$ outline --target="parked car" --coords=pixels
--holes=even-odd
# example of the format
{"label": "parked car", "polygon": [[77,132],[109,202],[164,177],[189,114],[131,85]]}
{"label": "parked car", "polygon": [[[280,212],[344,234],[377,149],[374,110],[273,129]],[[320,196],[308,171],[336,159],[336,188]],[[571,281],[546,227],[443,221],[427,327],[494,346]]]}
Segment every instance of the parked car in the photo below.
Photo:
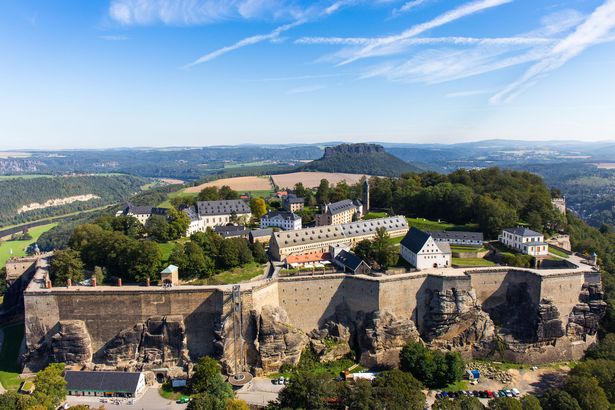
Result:
{"label": "parked car", "polygon": [[514,388],[512,388],[511,391],[514,397],[519,397],[520,395],[520,393],[518,389]]}
{"label": "parked car", "polygon": [[283,385],[284,385],[285,381],[285,378],[282,376],[281,375],[278,379],[278,384]]}
{"label": "parked car", "polygon": [[191,400],[188,397],[184,396],[183,396],[175,402],[178,404],[185,404],[189,402]]}
{"label": "parked car", "polygon": [[513,395],[511,391],[512,390],[508,390],[508,389],[503,391],[506,393],[506,397],[513,397]]}
{"label": "parked car", "polygon": [[498,391],[498,396],[501,397],[506,397],[506,393],[502,390],[499,390],[501,391]]}
{"label": "parked car", "polygon": [[495,393],[492,391],[487,391],[488,398],[493,398],[497,397]]}

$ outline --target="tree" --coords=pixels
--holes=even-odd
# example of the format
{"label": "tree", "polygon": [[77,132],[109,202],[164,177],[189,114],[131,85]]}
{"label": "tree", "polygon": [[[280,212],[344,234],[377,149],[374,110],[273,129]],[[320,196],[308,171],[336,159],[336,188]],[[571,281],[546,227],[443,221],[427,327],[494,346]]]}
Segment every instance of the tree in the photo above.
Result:
{"label": "tree", "polygon": [[186,277],[196,276],[201,277],[209,277],[213,273],[215,265],[212,259],[205,255],[201,247],[197,244],[193,242],[187,242],[185,245],[178,244],[172,253],[169,260],[178,267],[181,274]]}
{"label": "tree", "polygon": [[219,188],[219,196],[221,200],[232,200],[239,199],[239,193],[233,190],[227,185],[223,185],[223,186]]}
{"label": "tree", "polygon": [[378,403],[387,410],[423,410],[425,406],[425,397],[422,391],[423,385],[410,374],[395,369],[390,371],[385,372],[382,377],[377,378],[373,383]]}
{"label": "tree", "polygon": [[587,358],[596,359],[602,359],[615,360],[615,333],[609,333],[590,349],[587,351],[586,356]]}
{"label": "tree", "polygon": [[390,266],[396,262],[397,254],[397,249],[390,241],[390,237],[384,226],[376,229],[376,234],[371,244],[372,248],[372,255],[375,261],[380,265],[381,269],[386,270]]}
{"label": "tree", "polygon": [[501,231],[507,227],[515,226],[517,219],[516,211],[500,199],[494,199],[486,195],[482,195],[478,199],[475,206],[477,215],[477,221],[481,229],[488,238],[496,238]]}
{"label": "tree", "polygon": [[218,188],[214,186],[210,186],[212,187],[206,187],[200,191],[197,197],[198,201],[210,201],[219,200],[220,198],[219,191],[218,193]]}
{"label": "tree", "polygon": [[548,389],[543,395],[539,397],[540,403],[544,410],[582,410],[577,400],[564,390],[556,389]]}
{"label": "tree", "polygon": [[267,254],[265,250],[265,248],[263,244],[259,242],[254,242],[254,243],[250,245],[251,250],[254,260],[258,263],[266,263],[268,260]]}
{"label": "tree", "polygon": [[316,200],[318,204],[325,204],[330,202],[330,194],[331,190],[330,185],[328,180],[324,179],[323,178],[320,182],[319,186],[317,189],[316,196]]}
{"label": "tree", "polygon": [[227,400],[225,406],[225,410],[250,410],[250,408],[248,404],[243,400],[236,398],[235,399],[231,399]]}
{"label": "tree", "polygon": [[161,254],[159,246],[155,242],[149,241],[135,241],[130,244],[128,255],[129,261],[130,261],[128,271],[128,279],[135,279],[139,281],[145,281],[146,278],[152,278],[156,276],[160,270],[161,266]]}
{"label": "tree", "polygon": [[167,215],[168,219],[169,229],[169,238],[173,240],[178,239],[185,236],[187,230],[190,224],[190,219],[186,213],[179,211],[174,208],[170,208]]}
{"label": "tree", "polygon": [[522,405],[522,410],[542,410],[542,407],[538,398],[532,395],[525,395],[520,399],[521,407]]}
{"label": "tree", "polygon": [[82,281],[83,279],[84,264],[81,259],[78,251],[71,249],[59,250],[55,252],[50,264],[50,273],[54,283],[57,285],[65,285],[69,279],[75,283]]}
{"label": "tree", "polygon": [[111,225],[113,230],[121,232],[125,235],[137,239],[143,237],[145,231],[144,227],[138,219],[132,216],[122,215],[117,217],[113,217]]}
{"label": "tree", "polygon": [[169,224],[167,218],[161,215],[153,215],[145,222],[145,230],[147,234],[155,239],[160,242],[166,242],[171,239]]}
{"label": "tree", "polygon": [[326,399],[335,397],[335,388],[334,383],[328,375],[324,374],[316,374],[312,372],[299,370],[291,379],[288,386],[279,393],[276,407],[282,409],[286,408],[321,409],[327,408]]}
{"label": "tree", "polygon": [[522,410],[522,406],[520,402],[514,398],[510,397],[500,397],[489,400],[488,405],[489,410]]}
{"label": "tree", "polygon": [[[570,395],[576,399],[581,408],[585,409],[600,410],[609,410],[609,402],[604,391],[600,386],[598,380],[594,377],[573,376],[567,378],[564,388]],[[610,386],[611,389],[614,386]]]}
{"label": "tree", "polygon": [[306,188],[304,187],[303,183],[299,182],[295,184],[294,191],[295,195],[297,195],[297,197],[301,197],[305,198],[308,194],[308,192]]}
{"label": "tree", "polygon": [[267,206],[263,198],[258,197],[256,198],[252,198],[250,201],[250,205],[251,213],[252,213],[254,217],[259,219],[264,215],[267,213]]}
{"label": "tree", "polygon": [[231,386],[223,378],[220,372],[220,366],[216,360],[208,356],[202,356],[194,367],[192,378],[190,380],[190,389],[192,393],[205,393],[222,400],[233,398],[233,392]]}
{"label": "tree", "polygon": [[35,382],[36,389],[34,395],[38,403],[44,404],[47,406],[51,405],[52,408],[56,408],[65,398],[68,392],[66,387],[67,383],[62,375],[64,368],[64,363],[52,363],[43,370],[36,373]]}
{"label": "tree", "polygon": [[369,410],[379,407],[375,395],[375,391],[370,381],[358,379],[353,383],[341,383],[339,387],[339,391],[338,395],[339,397],[346,407],[355,410]]}
{"label": "tree", "polygon": [[93,274],[93,278],[95,278],[97,284],[103,284],[103,283],[105,279],[106,275],[103,268],[99,266],[95,266],[94,269]]}
{"label": "tree", "polygon": [[225,400],[209,393],[200,393],[192,396],[190,402],[188,403],[187,410],[225,410],[226,407]]}
{"label": "tree", "polygon": [[404,371],[410,372],[415,377],[429,387],[433,388],[446,386],[459,380],[463,377],[464,363],[459,353],[453,352],[448,352],[444,354],[438,351],[432,351],[419,342],[414,342],[410,341],[400,352],[400,368]]}
{"label": "tree", "polygon": [[7,410],[28,410],[32,408],[36,403],[36,399],[31,396],[19,394],[15,392],[11,391],[7,391],[0,395],[0,409]]}
{"label": "tree", "polygon": [[595,377],[599,384],[606,394],[607,398],[611,403],[615,403],[615,389],[611,388],[615,385],[615,360],[597,359],[595,360],[586,360],[580,363],[570,372],[570,376],[576,376],[586,378]]}

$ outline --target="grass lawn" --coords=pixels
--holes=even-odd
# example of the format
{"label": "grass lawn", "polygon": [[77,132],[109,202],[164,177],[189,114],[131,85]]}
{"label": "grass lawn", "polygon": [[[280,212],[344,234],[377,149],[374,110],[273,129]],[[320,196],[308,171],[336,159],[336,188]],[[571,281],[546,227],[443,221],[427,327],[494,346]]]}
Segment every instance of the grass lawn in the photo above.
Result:
{"label": "grass lawn", "polygon": [[27,179],[44,178],[42,177],[49,178],[53,177],[53,175],[39,174],[31,174],[29,175],[8,175],[0,176],[0,180],[8,180],[20,178]]}
{"label": "grass lawn", "polygon": [[496,266],[496,264],[489,260],[481,258],[452,258],[452,265],[460,267],[483,267]]}
{"label": "grass lawn", "polygon": [[479,247],[459,246],[451,245],[451,251],[454,252],[465,253],[482,252],[486,251],[486,247]]}
{"label": "grass lawn", "polygon": [[161,260],[162,259],[163,263],[167,263],[170,256],[172,252],[176,247],[177,243],[173,241],[169,242],[163,243],[158,243],[162,256]]}
{"label": "grass lawn", "polygon": [[423,218],[406,218],[408,222],[409,227],[415,227],[424,231],[428,231],[447,230],[452,231],[456,230],[463,231],[477,231],[479,225],[475,224],[457,225],[449,223],[443,222],[439,222],[430,220]]}
{"label": "grass lawn", "polygon": [[159,389],[159,395],[164,398],[170,400],[176,401],[183,396],[187,396],[186,389],[184,388],[179,388],[175,389],[172,387],[170,382],[165,382]]}
{"label": "grass lawn", "polygon": [[561,251],[550,246],[549,249],[549,253],[550,253],[557,256],[561,258],[568,259],[569,257],[569,255]]}
{"label": "grass lawn", "polygon": [[368,212],[363,219],[367,220],[372,219],[383,218],[388,216],[389,215],[385,212]]}
{"label": "grass lawn", "polygon": [[253,262],[240,267],[234,268],[230,270],[224,271],[214,275],[210,278],[206,279],[199,279],[188,282],[191,285],[207,285],[230,284],[234,284],[249,280],[263,274],[264,269],[263,265]]}
{"label": "grass lawn", "polygon": [[450,384],[441,390],[446,391],[451,391],[455,392],[456,391],[469,390],[468,380],[461,380],[454,383]]}
{"label": "grass lawn", "polygon": [[22,340],[24,333],[24,329],[22,324],[7,326],[2,328],[4,335],[4,340],[0,354],[0,383],[8,390],[12,390],[16,391],[19,387],[21,382],[19,378],[19,369],[17,359]]}
{"label": "grass lawn", "polygon": [[30,229],[29,232],[32,237],[32,240],[10,241],[5,241],[0,244],[0,267],[4,267],[5,264],[11,255],[10,252],[11,248],[13,252],[12,256],[25,256],[25,248],[32,243],[36,242],[43,233],[48,231],[57,225],[57,223],[53,223],[45,225],[39,226]]}

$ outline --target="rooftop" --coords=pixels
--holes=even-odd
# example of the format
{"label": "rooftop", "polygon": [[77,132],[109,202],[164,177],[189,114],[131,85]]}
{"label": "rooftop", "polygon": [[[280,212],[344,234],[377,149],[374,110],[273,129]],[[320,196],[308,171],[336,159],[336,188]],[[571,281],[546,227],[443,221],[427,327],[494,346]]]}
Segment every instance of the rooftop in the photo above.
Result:
{"label": "rooftop", "polygon": [[220,215],[226,215],[234,212],[237,214],[246,214],[251,212],[249,206],[244,200],[239,199],[237,200],[229,200],[207,201],[201,201],[197,202],[198,213],[205,216]]}
{"label": "rooftop", "polygon": [[355,209],[357,205],[354,204],[352,200],[348,199],[344,200],[327,204],[327,209],[326,213],[333,214],[331,215],[336,214],[347,211],[348,210]]}
{"label": "rooftop", "polygon": [[517,227],[515,228],[505,228],[504,231],[507,232],[512,233],[512,234],[524,237],[537,236],[542,236],[542,234],[525,227]]}
{"label": "rooftop", "polygon": [[413,226],[410,230],[402,240],[400,244],[415,254],[419,252],[430,238],[430,234],[419,229]]}
{"label": "rooftop", "polygon": [[68,390],[77,391],[112,392],[134,393],[136,392],[141,372],[101,371],[66,371],[65,378]]}

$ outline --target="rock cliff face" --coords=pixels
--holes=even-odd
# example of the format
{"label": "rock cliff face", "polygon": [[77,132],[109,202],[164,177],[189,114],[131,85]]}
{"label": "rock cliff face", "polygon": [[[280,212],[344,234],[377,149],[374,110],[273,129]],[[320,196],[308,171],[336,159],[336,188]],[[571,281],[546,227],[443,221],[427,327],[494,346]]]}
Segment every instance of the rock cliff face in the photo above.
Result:
{"label": "rock cliff face", "polygon": [[428,342],[437,347],[445,349],[466,350],[474,348],[480,349],[490,346],[495,336],[495,328],[493,322],[487,313],[481,310],[481,307],[477,300],[474,290],[469,291],[452,289],[441,292],[434,292],[429,300],[424,322],[422,336]]}
{"label": "rock cliff face", "polygon": [[592,336],[596,334],[600,320],[606,313],[607,305],[604,299],[604,294],[601,283],[596,284],[584,284],[581,292],[579,296],[579,303],[573,309],[569,317],[569,321],[566,330],[566,334],[578,340],[584,340],[588,335]]}
{"label": "rock cliff face", "polygon": [[92,350],[91,339],[84,321],[79,320],[69,320],[59,322],[58,328],[58,332],[51,337],[51,348],[54,361],[69,364],[77,364],[88,363],[92,361]]}
{"label": "rock cliff face", "polygon": [[560,317],[560,314],[557,308],[550,299],[543,299],[538,307],[536,323],[535,338],[535,342],[540,342],[551,341],[564,336],[564,331],[562,321]]}
{"label": "rock cliff face", "polygon": [[181,366],[189,362],[188,351],[186,344],[186,336],[185,327],[182,317],[173,316],[151,317],[143,323],[136,324],[133,328],[123,330],[103,348],[103,361],[106,365],[131,369],[149,369],[162,366]]}
{"label": "rock cliff face", "polygon": [[273,372],[278,371],[283,364],[298,365],[301,354],[308,342],[308,337],[304,332],[291,326],[287,313],[282,308],[274,306],[267,305],[262,308],[259,320],[257,343],[257,347],[260,354],[261,367],[264,372]]}

